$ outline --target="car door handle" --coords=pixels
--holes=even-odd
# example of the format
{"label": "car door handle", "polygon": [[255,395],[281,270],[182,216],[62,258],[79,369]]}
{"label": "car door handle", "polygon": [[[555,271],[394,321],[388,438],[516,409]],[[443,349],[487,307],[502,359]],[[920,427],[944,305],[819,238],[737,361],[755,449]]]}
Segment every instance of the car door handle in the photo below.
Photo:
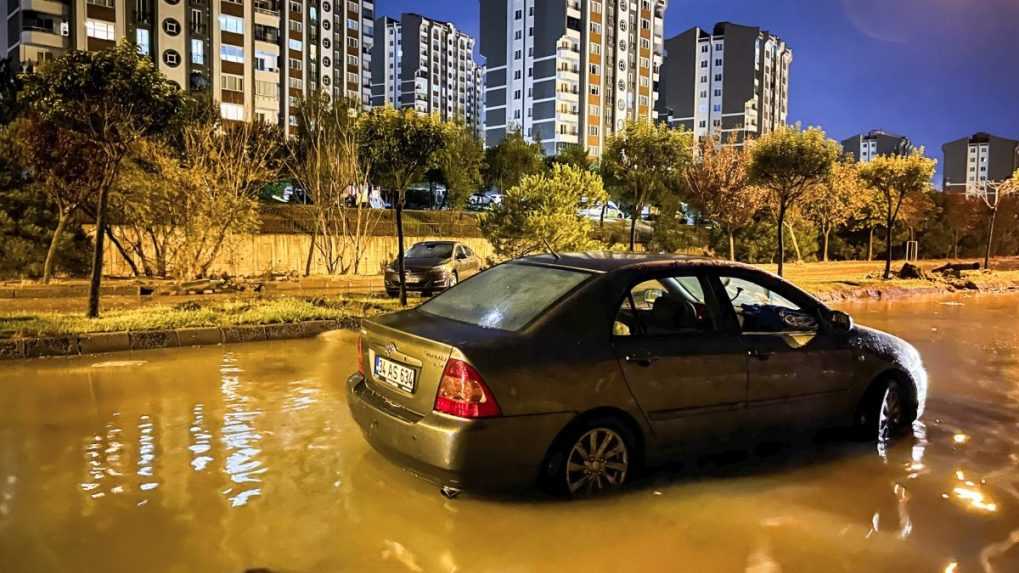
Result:
{"label": "car door handle", "polygon": [[772,354],[771,352],[767,352],[756,349],[752,349],[747,352],[748,356],[764,361],[769,359]]}
{"label": "car door handle", "polygon": [[624,359],[628,362],[634,363],[640,366],[649,367],[658,359],[649,355],[627,355]]}

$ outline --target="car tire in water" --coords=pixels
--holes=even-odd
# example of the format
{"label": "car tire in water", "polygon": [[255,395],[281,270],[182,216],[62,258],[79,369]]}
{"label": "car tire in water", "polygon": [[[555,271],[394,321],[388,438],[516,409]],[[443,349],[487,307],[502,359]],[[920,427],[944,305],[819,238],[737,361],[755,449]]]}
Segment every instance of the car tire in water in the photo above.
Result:
{"label": "car tire in water", "polygon": [[858,438],[865,440],[887,440],[901,435],[909,429],[914,418],[913,409],[909,406],[910,402],[907,387],[903,382],[894,378],[886,378],[873,384],[866,393],[857,411],[855,432]]}
{"label": "car tire in water", "polygon": [[627,425],[612,417],[602,417],[589,420],[569,430],[558,439],[551,449],[543,468],[542,482],[546,489],[557,495],[575,498],[590,497],[621,489],[632,480],[637,464],[636,440]]}

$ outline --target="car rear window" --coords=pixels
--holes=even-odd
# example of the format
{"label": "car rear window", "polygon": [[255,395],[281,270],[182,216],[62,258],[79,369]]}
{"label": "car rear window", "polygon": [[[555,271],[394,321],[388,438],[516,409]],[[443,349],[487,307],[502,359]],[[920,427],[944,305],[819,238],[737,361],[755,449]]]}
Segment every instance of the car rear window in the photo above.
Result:
{"label": "car rear window", "polygon": [[494,267],[437,296],[419,307],[423,312],[483,327],[509,331],[518,331],[543,312],[557,300],[592,275],[586,272],[510,263]]}

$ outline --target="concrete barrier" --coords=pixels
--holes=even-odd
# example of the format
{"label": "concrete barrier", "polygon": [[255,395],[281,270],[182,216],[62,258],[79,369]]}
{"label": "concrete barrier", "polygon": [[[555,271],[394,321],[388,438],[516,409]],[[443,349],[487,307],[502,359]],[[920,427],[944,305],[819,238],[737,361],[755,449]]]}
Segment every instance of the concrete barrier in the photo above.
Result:
{"label": "concrete barrier", "polygon": [[197,346],[256,341],[309,338],[330,330],[356,327],[360,324],[356,318],[349,321],[319,320],[291,323],[280,323],[270,324],[123,332],[109,332],[47,337],[16,339],[0,339],[0,360],[32,358],[51,356],[87,355],[121,351]]}

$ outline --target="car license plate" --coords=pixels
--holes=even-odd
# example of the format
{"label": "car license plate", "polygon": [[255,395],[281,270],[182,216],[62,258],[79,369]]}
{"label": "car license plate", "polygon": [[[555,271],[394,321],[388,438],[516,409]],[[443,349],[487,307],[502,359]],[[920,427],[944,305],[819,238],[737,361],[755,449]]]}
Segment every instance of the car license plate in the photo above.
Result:
{"label": "car license plate", "polygon": [[411,368],[404,366],[380,356],[376,356],[373,369],[373,373],[376,378],[392,386],[409,393],[413,393],[415,385],[415,371]]}

